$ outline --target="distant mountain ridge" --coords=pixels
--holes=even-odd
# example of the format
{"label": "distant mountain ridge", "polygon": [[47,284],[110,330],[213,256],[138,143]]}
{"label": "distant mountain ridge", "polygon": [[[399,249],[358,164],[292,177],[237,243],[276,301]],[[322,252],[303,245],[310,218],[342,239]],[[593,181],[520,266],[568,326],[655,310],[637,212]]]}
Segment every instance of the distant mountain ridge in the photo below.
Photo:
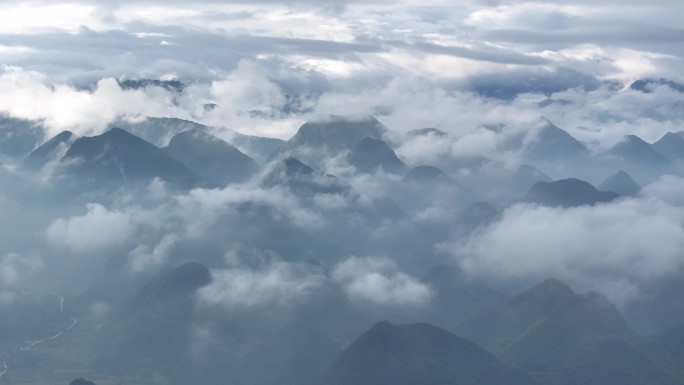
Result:
{"label": "distant mountain ridge", "polygon": [[169,80],[147,79],[123,79],[125,80],[118,79],[117,81],[120,87],[124,90],[135,90],[142,89],[150,87],[159,87],[171,91],[179,93],[183,92],[187,86],[187,85],[177,80]]}
{"label": "distant mountain ridge", "polygon": [[598,190],[603,191],[611,191],[623,196],[636,196],[641,190],[641,186],[628,174],[622,170],[603,181],[598,187]]}
{"label": "distant mountain ridge", "polygon": [[78,138],[71,146],[62,159],[67,166],[66,171],[70,174],[114,184],[148,182],[157,177],[173,186],[184,188],[189,188],[202,185],[203,180],[186,166],[174,159],[163,151],[150,143],[119,128],[113,128],[100,136]]}
{"label": "distant mountain ridge", "polygon": [[543,383],[596,385],[621,383],[636,385],[659,384],[681,384],[670,372],[659,365],[649,354],[645,353],[638,338],[627,324],[615,306],[605,297],[597,293],[577,294],[565,284],[552,278],[537,285],[509,300],[482,310],[457,325],[455,331],[466,338],[470,338],[488,348],[505,362],[520,366],[527,370]]}
{"label": "distant mountain ridge", "polygon": [[555,125],[545,118],[542,118],[535,123],[537,127],[536,135],[525,148],[523,155],[526,160],[537,162],[550,162],[574,160],[589,156],[589,151],[585,145],[580,142],[567,132]]}
{"label": "distant mountain ridge", "polygon": [[223,185],[244,182],[259,170],[259,166],[253,159],[246,155],[230,144],[214,136],[199,130],[189,130],[175,135],[164,150],[173,157],[207,180],[213,181]]}
{"label": "distant mountain ridge", "polygon": [[652,144],[652,147],[671,161],[680,161],[684,160],[684,132],[668,132],[659,140]]}
{"label": "distant mountain ridge", "polygon": [[537,203],[550,206],[573,207],[587,205],[594,205],[601,203],[609,202],[618,198],[618,194],[610,191],[606,192],[597,190],[590,183],[574,178],[570,178],[553,182],[539,182],[532,186],[529,191],[523,199],[528,202]]}
{"label": "distant mountain ridge", "polygon": [[665,86],[669,87],[677,92],[684,93],[684,85],[673,81],[660,78],[662,79],[641,79],[634,82],[630,85],[630,89],[646,93],[654,93],[653,88],[660,86]]}
{"label": "distant mountain ridge", "polygon": [[30,153],[23,163],[23,167],[33,171],[37,171],[52,161],[58,161],[64,156],[70,147],[79,137],[70,131],[63,131],[34,150]]}
{"label": "distant mountain ridge", "polygon": [[427,324],[394,325],[388,322],[379,322],[350,345],[332,365],[326,374],[324,382],[333,385],[443,385],[454,384],[495,385],[536,384],[533,380],[523,372],[502,363],[489,353],[475,344],[434,326]]}
{"label": "distant mountain ridge", "polygon": [[356,168],[358,172],[368,173],[372,173],[380,169],[386,172],[395,174],[402,175],[409,169],[404,162],[400,160],[390,146],[382,140],[369,137],[364,137],[361,141],[354,146],[347,157],[348,162]]}

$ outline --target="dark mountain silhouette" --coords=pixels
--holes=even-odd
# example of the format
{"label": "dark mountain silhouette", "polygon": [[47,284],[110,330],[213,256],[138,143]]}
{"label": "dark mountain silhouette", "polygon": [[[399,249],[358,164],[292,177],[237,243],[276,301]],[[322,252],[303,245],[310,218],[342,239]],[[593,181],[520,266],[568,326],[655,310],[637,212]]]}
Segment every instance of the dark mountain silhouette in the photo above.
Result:
{"label": "dark mountain silhouette", "polygon": [[676,82],[664,79],[640,79],[631,84],[630,87],[633,90],[642,92],[647,93],[653,93],[655,87],[662,86],[667,86],[676,91],[684,94],[684,85]]}
{"label": "dark mountain silhouette", "polygon": [[191,342],[190,329],[195,306],[195,295],[197,290],[209,284],[211,278],[207,267],[195,262],[190,262],[171,270],[158,273],[140,288],[134,298],[130,300],[105,324],[97,332],[93,354],[94,363],[117,373],[136,374],[160,370],[164,372],[179,375],[184,372],[182,368],[187,359],[187,353]]}
{"label": "dark mountain silhouette", "polygon": [[401,206],[409,210],[415,210],[433,205],[437,202],[444,202],[448,201],[462,208],[477,198],[472,191],[456,181],[440,169],[433,166],[421,165],[411,169],[404,175],[401,187],[392,192],[393,196]]}
{"label": "dark mountain silhouette", "polygon": [[619,197],[617,193],[600,191],[593,187],[590,183],[573,178],[551,182],[539,182],[532,186],[524,198],[525,202],[537,203],[549,206],[573,207],[585,205],[593,205],[605,202],[609,202]]}
{"label": "dark mountain silhouette", "polygon": [[512,203],[528,192],[533,185],[538,182],[552,182],[551,178],[540,170],[530,165],[521,165],[512,169],[502,164],[498,164],[491,161],[475,168],[469,169],[464,173],[458,173],[460,181],[466,186],[474,192],[475,201],[480,201],[485,200],[502,204]]}
{"label": "dark mountain silhouette", "polygon": [[598,157],[604,164],[604,169],[621,169],[629,173],[639,184],[645,184],[657,179],[660,175],[676,173],[676,169],[670,160],[660,153],[652,146],[644,141],[636,135],[627,135],[618,143],[610,149],[599,154]]}
{"label": "dark mountain silhouette", "polygon": [[248,179],[258,171],[259,166],[253,159],[246,155],[230,144],[210,134],[197,130],[190,130],[175,135],[163,150],[205,179],[213,181],[223,185],[242,182]]}
{"label": "dark mountain silhouette", "polygon": [[146,79],[129,79],[125,80],[118,80],[119,86],[124,90],[135,90],[147,88],[152,87],[159,87],[171,91],[180,93],[184,91],[187,86],[183,83],[177,80],[168,80]]}
{"label": "dark mountain silhouette", "polygon": [[356,146],[355,145],[347,156],[348,163],[355,167],[357,171],[364,173],[373,173],[379,169],[381,169],[386,172],[395,174],[402,175],[406,172],[408,168],[405,163],[400,160],[392,149],[383,141],[379,139],[374,139],[370,137],[364,137]]}
{"label": "dark mountain silhouette", "polygon": [[460,217],[467,226],[471,228],[489,224],[495,221],[500,215],[500,211],[490,204],[488,202],[474,202],[469,205],[463,210],[461,212]]}
{"label": "dark mountain silhouette", "polygon": [[538,127],[536,136],[527,146],[524,151],[523,156],[525,159],[534,163],[575,161],[589,155],[589,152],[585,145],[580,142],[564,130],[555,125],[545,118],[542,118],[534,124]]}
{"label": "dark mountain silhouette", "polygon": [[286,185],[295,191],[304,195],[309,195],[317,193],[344,193],[349,187],[343,184],[337,177],[330,175],[317,172],[307,165],[295,158],[291,157],[286,157],[288,158],[276,160],[265,166],[267,171],[261,176],[261,183],[267,186]]}
{"label": "dark mountain silhouette", "polygon": [[97,385],[93,382],[82,378],[81,378],[71,381],[69,385]]}
{"label": "dark mountain silhouette", "polygon": [[63,131],[40,146],[31,152],[22,165],[26,169],[34,171],[38,171],[47,164],[53,161],[57,161],[65,155],[69,148],[79,137],[69,131]]}
{"label": "dark mountain silhouette", "polygon": [[459,384],[485,385],[490,384],[531,384],[535,383],[525,373],[502,363],[489,353],[475,344],[434,326],[427,324],[393,325],[388,322],[379,322],[350,345],[332,365],[326,374],[324,383],[335,385],[436,385]]}
{"label": "dark mountain silhouette", "polygon": [[347,150],[351,149],[365,137],[379,139],[388,130],[385,126],[372,116],[367,116],[359,118],[346,117],[334,115],[309,121],[302,125],[297,132],[287,143],[285,149],[301,146],[316,148],[326,148],[334,153],[343,150]]}
{"label": "dark mountain silhouette", "polygon": [[142,289],[141,295],[145,295],[162,300],[179,295],[183,295],[194,292],[200,288],[207,285],[211,282],[211,275],[209,269],[205,266],[197,262],[188,262],[178,267],[167,274],[152,282]]}
{"label": "dark mountain silhouette", "polygon": [[542,182],[553,182],[552,178],[540,170],[533,166],[522,164],[509,175],[496,181],[497,180],[491,182],[501,184],[500,188],[509,190],[513,194],[518,194],[518,196],[524,194],[529,191],[530,188],[537,183]]}
{"label": "dark mountain silhouette", "polygon": [[428,136],[433,135],[437,137],[443,137],[447,136],[447,133],[438,129],[434,128],[421,128],[423,129],[418,129],[412,130],[407,133],[410,136],[416,137],[419,136]]}
{"label": "dark mountain silhouette", "polygon": [[90,180],[117,184],[148,182],[155,178],[159,178],[173,186],[183,188],[191,188],[202,184],[201,178],[187,167],[150,143],[121,129],[115,128],[99,136],[79,138],[75,141],[61,161],[67,165],[67,172],[73,175]]}
{"label": "dark mountain silhouette", "polygon": [[557,306],[575,295],[571,288],[556,279],[550,279],[539,284],[532,288],[500,305],[494,305],[482,310],[460,323],[455,330],[458,334],[471,339],[497,352],[502,350],[507,344],[507,339],[514,337],[523,332],[541,318],[553,311]]}
{"label": "dark mountain silhouette", "polygon": [[405,181],[417,183],[440,183],[455,184],[456,182],[439,168],[432,166],[424,165],[420,165],[422,166],[417,166],[411,169],[405,174],[404,179]]}
{"label": "dark mountain silhouette", "polygon": [[641,187],[630,175],[623,171],[619,171],[618,173],[608,178],[598,186],[598,190],[603,191],[611,191],[623,196],[635,196],[641,191]]}
{"label": "dark mountain silhouette", "polygon": [[432,288],[434,295],[430,309],[425,309],[425,318],[438,325],[451,325],[456,321],[462,320],[481,309],[506,300],[508,297],[490,287],[482,281],[468,276],[454,266],[442,265],[431,268],[421,280]]}
{"label": "dark mountain silhouette", "polygon": [[[210,133],[216,131],[216,129],[191,121],[175,118],[166,118],[151,117],[139,122],[117,121],[110,127],[118,127],[130,132],[160,147],[166,146],[172,137],[182,132],[194,130]],[[271,155],[278,148],[285,142],[279,139],[245,135],[225,129],[220,131],[225,135],[224,140],[237,148],[242,152],[259,162],[265,162]]]}
{"label": "dark mountain silhouette", "polygon": [[669,132],[656,142],[652,144],[652,147],[671,161],[680,161],[684,159],[684,132]]}
{"label": "dark mountain silhouette", "polygon": [[671,165],[671,162],[664,156],[653,148],[652,146],[635,135],[627,135],[617,144],[603,154],[607,158],[648,167],[666,167]]}
{"label": "dark mountain silhouette", "polygon": [[456,332],[481,344],[494,352],[506,362],[520,366],[527,370],[543,383],[564,384],[657,384],[679,384],[672,374],[657,363],[642,349],[636,336],[610,301],[598,293],[576,294],[566,285],[556,280],[548,280],[509,300],[480,311],[456,326]]}
{"label": "dark mountain silhouette", "polygon": [[309,176],[314,174],[314,170],[310,167],[297,159],[296,158],[288,157],[282,162],[283,170],[286,176],[290,177]]}

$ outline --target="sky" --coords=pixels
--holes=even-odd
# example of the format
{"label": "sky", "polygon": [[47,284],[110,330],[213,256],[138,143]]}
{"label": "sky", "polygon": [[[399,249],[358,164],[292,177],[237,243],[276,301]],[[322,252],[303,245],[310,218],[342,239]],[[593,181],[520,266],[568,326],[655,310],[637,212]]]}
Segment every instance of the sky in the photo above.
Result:
{"label": "sky", "polygon": [[[81,134],[97,133],[118,117],[173,116],[253,134],[288,139],[305,120],[316,114],[372,114],[398,132],[434,126],[458,136],[470,135],[483,125],[502,124],[523,125],[543,115],[596,148],[608,147],[632,132],[652,142],[668,131],[680,131],[682,126],[682,95],[665,86],[648,95],[629,91],[628,85],[640,78],[663,78],[683,83],[684,34],[679,17],[684,11],[681,1],[477,1],[344,1],[259,1],[72,1],[1,1],[0,11],[0,112],[14,116],[45,121],[52,135],[67,128]],[[189,86],[181,97],[160,91],[122,92],[114,79],[178,79]],[[219,107],[207,113],[203,104],[215,103]]]}

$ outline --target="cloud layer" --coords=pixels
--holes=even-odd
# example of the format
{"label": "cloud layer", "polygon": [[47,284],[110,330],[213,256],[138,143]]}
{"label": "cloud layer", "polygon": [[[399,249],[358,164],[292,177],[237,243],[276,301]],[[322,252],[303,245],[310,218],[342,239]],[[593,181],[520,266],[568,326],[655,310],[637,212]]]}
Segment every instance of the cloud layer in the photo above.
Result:
{"label": "cloud layer", "polygon": [[614,203],[565,209],[522,204],[513,206],[505,211],[500,221],[474,233],[469,238],[446,247],[465,271],[476,276],[505,280],[518,279],[539,280],[549,277],[558,277],[586,290],[596,290],[606,294],[619,303],[624,303],[639,295],[639,286],[676,273],[684,266],[680,251],[684,245],[684,212],[681,207],[668,204],[658,199],[645,198],[620,200]]}

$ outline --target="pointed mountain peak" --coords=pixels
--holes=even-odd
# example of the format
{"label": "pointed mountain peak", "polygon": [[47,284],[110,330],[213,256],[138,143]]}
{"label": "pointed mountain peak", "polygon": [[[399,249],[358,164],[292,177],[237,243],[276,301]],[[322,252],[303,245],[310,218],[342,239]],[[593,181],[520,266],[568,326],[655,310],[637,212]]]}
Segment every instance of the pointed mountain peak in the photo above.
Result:
{"label": "pointed mountain peak", "polygon": [[405,176],[404,180],[412,182],[416,182],[420,183],[425,182],[440,182],[455,183],[447,174],[440,169],[436,167],[428,165],[421,165],[413,168],[408,171]]}
{"label": "pointed mountain peak", "polygon": [[391,147],[381,140],[369,137],[364,137],[350,152],[347,157],[348,162],[356,168],[358,172],[368,173],[372,173],[381,168],[386,172],[397,174],[404,174],[408,168],[397,156]]}
{"label": "pointed mountain peak", "polygon": [[124,129],[117,127],[113,127],[100,135],[99,137],[103,139],[119,141],[122,140],[137,140],[143,141],[145,140]]}
{"label": "pointed mountain peak", "polygon": [[356,148],[367,150],[374,150],[388,148],[390,147],[382,140],[366,136],[356,145]]}
{"label": "pointed mountain peak", "polygon": [[106,134],[103,135],[130,135],[132,136],[133,134],[119,127],[112,127],[111,129],[104,133]]}
{"label": "pointed mountain peak", "polygon": [[206,139],[219,139],[217,137],[197,128],[193,128],[179,133],[174,136],[175,137],[188,137]]}
{"label": "pointed mountain peak", "polygon": [[373,116],[344,116],[330,115],[315,118],[303,124],[295,135],[289,141],[290,144],[312,146],[325,146],[332,150],[350,149],[358,143],[365,137],[377,138],[381,138],[388,129]]}
{"label": "pointed mountain peak", "polygon": [[114,128],[98,136],[78,138],[71,146],[62,159],[66,161],[78,160],[75,162],[67,162],[69,166],[67,172],[84,177],[84,181],[95,181],[113,183],[148,182],[155,178],[159,178],[177,187],[187,188],[199,186],[203,183],[199,177],[186,166],[149,142],[120,128]]}
{"label": "pointed mountain peak", "polygon": [[536,285],[511,299],[509,303],[514,306],[529,304],[537,306],[541,305],[547,307],[553,307],[565,299],[573,297],[577,294],[565,283],[555,278],[550,278]]}
{"label": "pointed mountain peak", "polygon": [[670,131],[666,133],[660,140],[667,139],[671,140],[674,139],[684,139],[684,132],[674,132]]}
{"label": "pointed mountain peak", "polygon": [[684,159],[684,132],[668,132],[659,140],[652,144],[652,147],[661,154],[673,161]]}
{"label": "pointed mountain peak", "polygon": [[314,173],[313,169],[299,160],[293,157],[288,157],[283,160],[282,164],[284,165],[286,175],[290,177],[298,176],[303,175],[310,175]]}
{"label": "pointed mountain peak", "polygon": [[245,182],[258,171],[258,164],[253,159],[225,141],[204,131],[196,129],[191,129],[180,133],[172,137],[165,151],[204,178],[222,185]]}
{"label": "pointed mountain peak", "polygon": [[623,170],[619,170],[614,176],[614,177],[625,178],[631,178],[628,173],[627,173]]}
{"label": "pointed mountain peak", "polygon": [[587,147],[576,139],[566,131],[557,126],[543,116],[536,121],[532,123],[533,127],[529,135],[529,141],[524,153],[526,158],[534,162],[563,161],[569,159],[575,159],[588,155],[589,151]]}
{"label": "pointed mountain peak", "polygon": [[640,144],[638,145],[647,144],[645,145],[649,144],[646,142],[638,136],[633,134],[629,134],[631,135],[625,135],[623,140],[629,144]]}
{"label": "pointed mountain peak", "polygon": [[616,144],[607,152],[610,157],[615,157],[635,164],[657,166],[666,166],[670,165],[670,161],[668,159],[652,146],[636,135],[625,135],[621,141]]}
{"label": "pointed mountain peak", "polygon": [[64,141],[71,139],[71,138],[76,136],[74,133],[68,130],[66,130],[61,132],[51,139],[51,140]]}
{"label": "pointed mountain peak", "polygon": [[538,127],[549,128],[559,128],[553,124],[548,118],[544,116],[541,116],[534,121],[534,122]]}
{"label": "pointed mountain peak", "polygon": [[402,385],[425,384],[532,384],[532,380],[520,370],[504,364],[488,352],[474,343],[433,325],[423,323],[417,324],[393,324],[383,321],[375,325],[350,345],[333,363],[326,374],[324,382],[333,385],[372,385],[385,384]]}
{"label": "pointed mountain peak", "polygon": [[388,331],[394,328],[396,326],[394,325],[388,321],[379,321],[370,328],[370,329],[366,332],[370,334],[379,333],[383,333]]}
{"label": "pointed mountain peak", "polygon": [[629,174],[622,170],[621,169],[618,173],[608,178],[598,186],[598,190],[603,191],[611,191],[624,196],[632,196],[636,195],[641,191],[641,187]]}
{"label": "pointed mountain peak", "polygon": [[50,162],[61,159],[70,147],[79,137],[70,131],[63,131],[40,146],[32,151],[24,161],[22,165],[25,169],[36,171],[41,169]]}

